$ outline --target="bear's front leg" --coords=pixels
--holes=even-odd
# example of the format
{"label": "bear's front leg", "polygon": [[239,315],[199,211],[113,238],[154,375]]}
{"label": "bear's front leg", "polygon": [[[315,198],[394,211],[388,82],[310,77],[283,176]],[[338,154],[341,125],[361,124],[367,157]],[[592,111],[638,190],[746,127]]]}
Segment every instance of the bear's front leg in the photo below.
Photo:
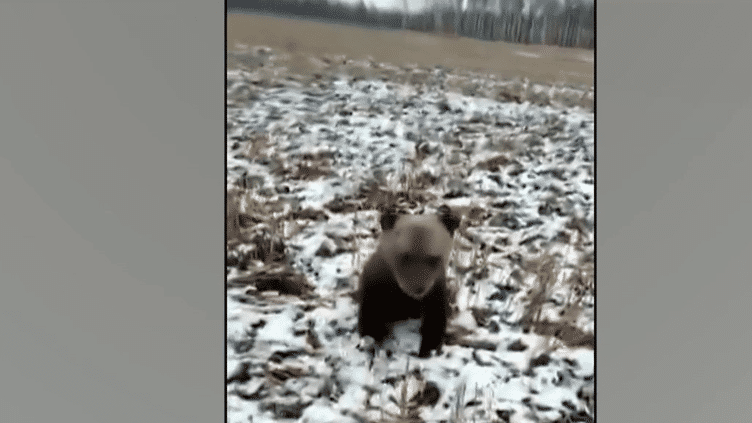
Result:
{"label": "bear's front leg", "polygon": [[421,332],[421,344],[418,356],[424,358],[429,356],[431,350],[436,350],[437,354],[441,352],[441,348],[444,338],[447,326],[447,318],[449,308],[445,290],[441,289],[425,298],[422,305]]}
{"label": "bear's front leg", "polygon": [[366,336],[372,336],[377,345],[381,345],[388,334],[388,317],[380,305],[382,300],[379,290],[371,288],[372,289],[364,289],[361,294],[362,296],[360,303],[358,319],[358,330],[361,337]]}

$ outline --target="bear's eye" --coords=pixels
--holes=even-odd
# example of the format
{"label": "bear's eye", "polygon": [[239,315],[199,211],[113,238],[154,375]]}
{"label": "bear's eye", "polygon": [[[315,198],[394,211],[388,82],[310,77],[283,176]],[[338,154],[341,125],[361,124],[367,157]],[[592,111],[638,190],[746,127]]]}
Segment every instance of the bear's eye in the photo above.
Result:
{"label": "bear's eye", "polygon": [[416,258],[414,255],[410,254],[405,254],[400,257],[400,262],[403,267],[410,266],[416,263]]}
{"label": "bear's eye", "polygon": [[441,258],[438,256],[430,256],[425,258],[425,262],[428,266],[432,267],[436,267],[439,265]]}

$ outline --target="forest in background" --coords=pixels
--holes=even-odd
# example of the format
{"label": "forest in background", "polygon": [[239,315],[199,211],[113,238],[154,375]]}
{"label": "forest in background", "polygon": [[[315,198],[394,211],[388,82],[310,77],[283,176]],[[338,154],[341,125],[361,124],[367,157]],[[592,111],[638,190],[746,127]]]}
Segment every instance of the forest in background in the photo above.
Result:
{"label": "forest in background", "polygon": [[595,49],[595,3],[579,0],[426,0],[422,11],[409,11],[408,0],[402,0],[403,8],[387,9],[368,6],[364,0],[351,4],[328,0],[227,0],[228,12],[251,12],[325,20],[362,26],[389,29],[398,29],[437,33],[447,36],[459,36],[491,41],[504,41],[514,43],[551,45]]}

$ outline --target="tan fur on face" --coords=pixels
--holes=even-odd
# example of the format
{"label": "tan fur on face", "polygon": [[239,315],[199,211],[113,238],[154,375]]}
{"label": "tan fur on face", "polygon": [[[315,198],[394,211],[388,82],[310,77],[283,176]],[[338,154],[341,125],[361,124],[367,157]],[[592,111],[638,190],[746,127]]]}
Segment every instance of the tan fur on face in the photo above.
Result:
{"label": "tan fur on face", "polygon": [[[435,215],[403,215],[398,218],[392,230],[383,232],[379,245],[379,253],[385,260],[391,269],[400,287],[406,294],[415,299],[422,299],[437,280],[444,276],[446,264],[452,247],[453,237]],[[406,253],[410,259],[404,260]]]}

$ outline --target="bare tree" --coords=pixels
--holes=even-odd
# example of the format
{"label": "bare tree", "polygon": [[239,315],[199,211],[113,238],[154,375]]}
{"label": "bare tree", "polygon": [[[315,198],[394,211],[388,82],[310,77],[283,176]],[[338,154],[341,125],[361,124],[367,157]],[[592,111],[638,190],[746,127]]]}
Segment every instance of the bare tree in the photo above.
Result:
{"label": "bare tree", "polygon": [[402,23],[402,30],[405,30],[407,26],[408,8],[408,4],[407,0],[403,0],[403,4]]}

